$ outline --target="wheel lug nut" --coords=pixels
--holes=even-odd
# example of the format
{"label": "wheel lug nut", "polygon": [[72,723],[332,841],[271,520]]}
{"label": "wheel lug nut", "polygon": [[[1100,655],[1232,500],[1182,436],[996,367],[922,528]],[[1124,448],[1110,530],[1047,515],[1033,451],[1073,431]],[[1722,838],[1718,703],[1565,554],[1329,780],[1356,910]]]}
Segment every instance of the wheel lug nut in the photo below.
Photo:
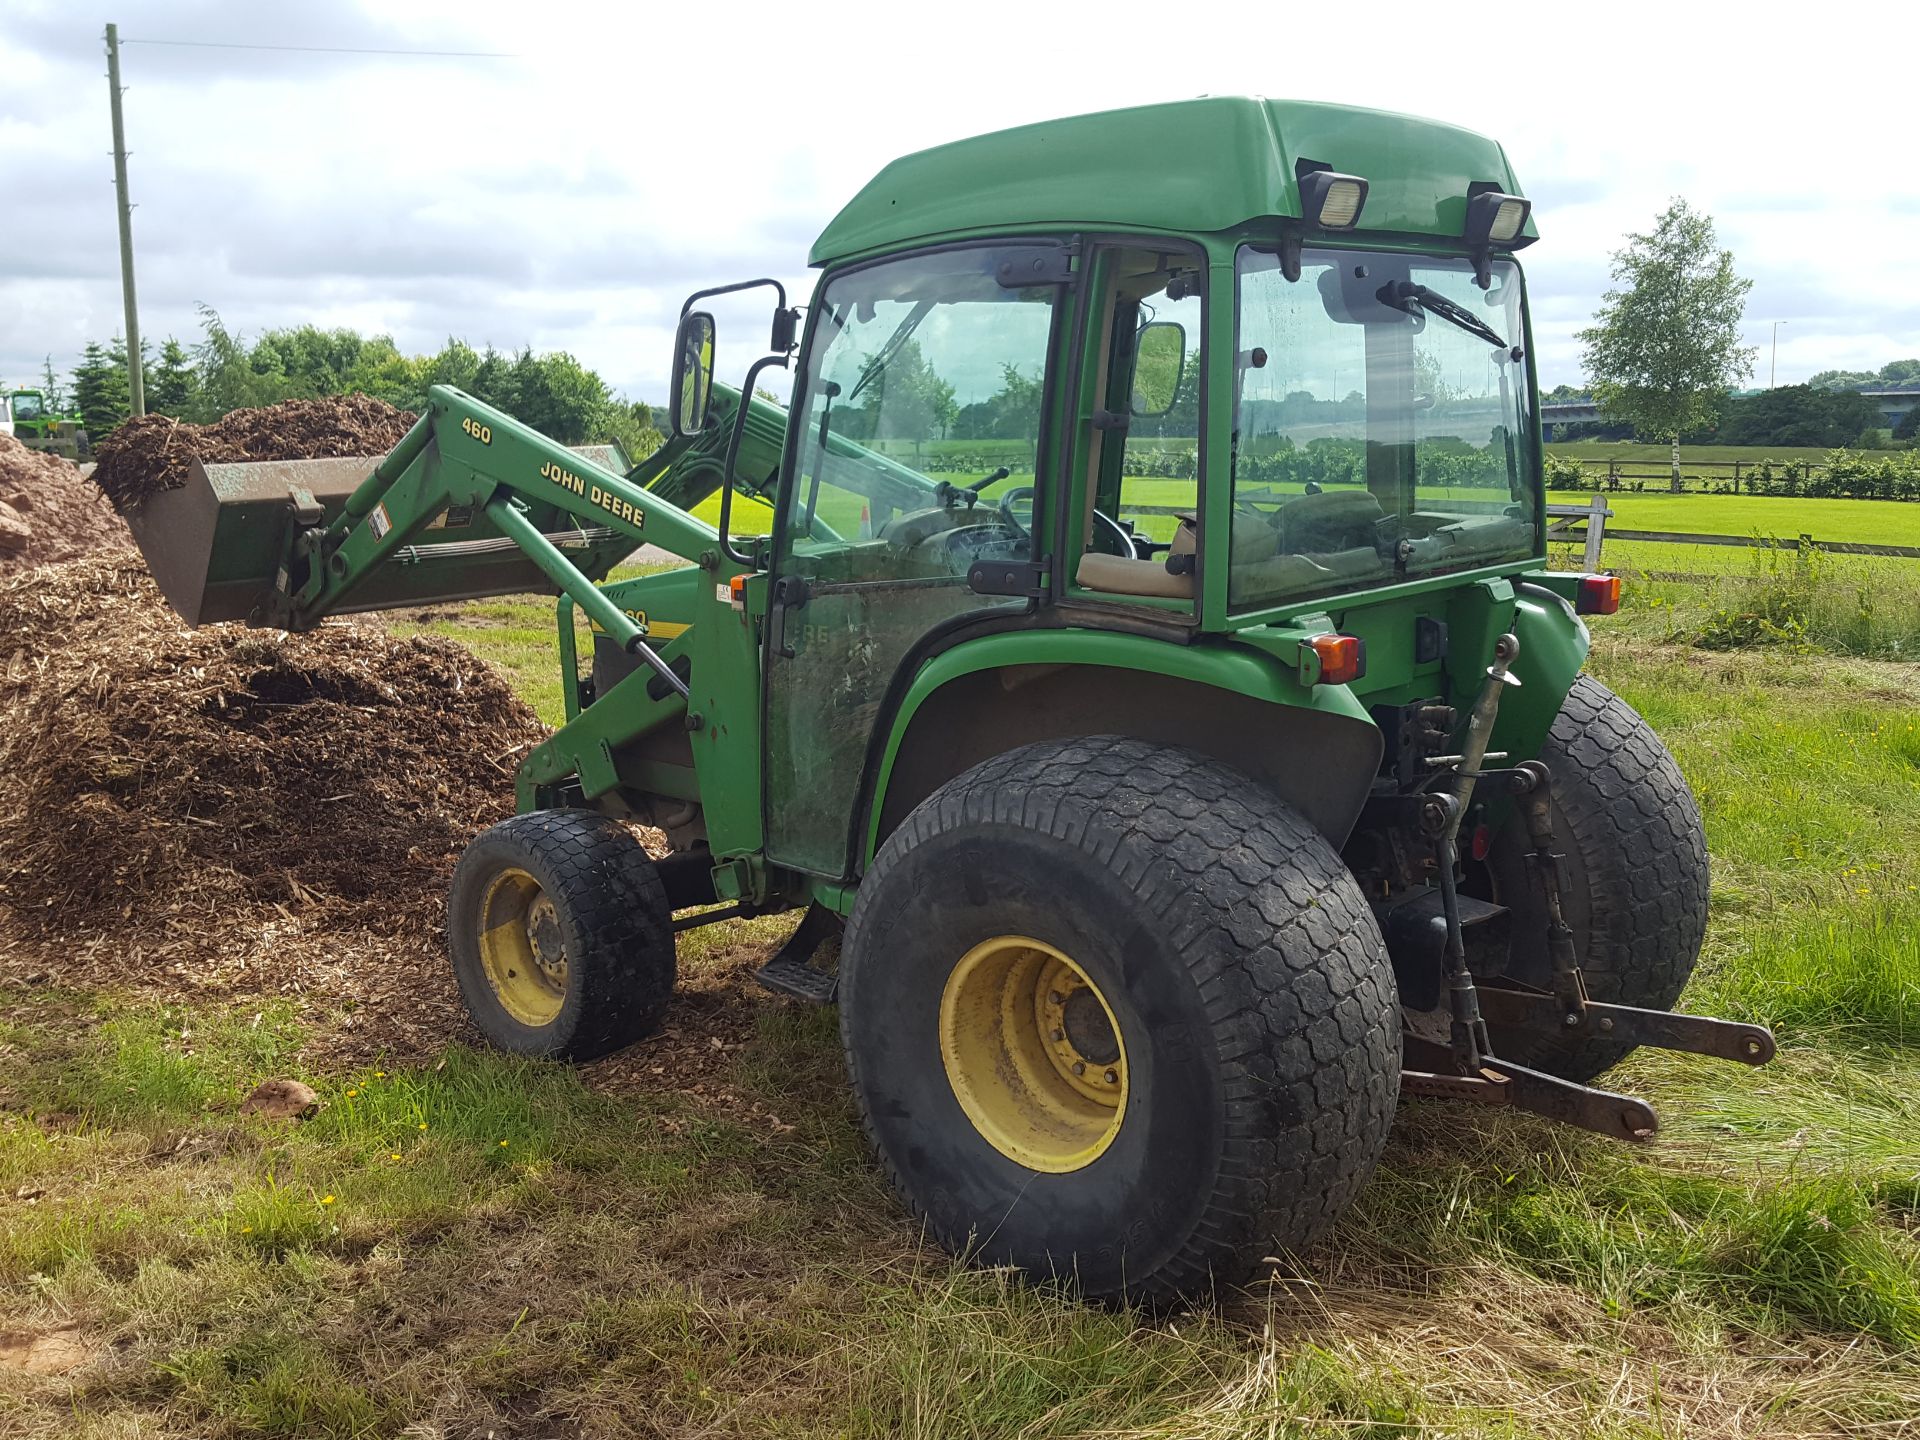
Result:
{"label": "wheel lug nut", "polygon": [[1049,1003],[1055,1006],[1059,1006],[1064,1004],[1064,997],[1059,991],[1053,991],[1049,993]]}
{"label": "wheel lug nut", "polygon": [[1057,1043],[1064,1041],[1064,1031],[1056,1027],[1051,1032],[1051,1040]]}
{"label": "wheel lug nut", "polygon": [[1072,1067],[1075,1076],[1084,1075],[1086,1069],[1086,1064],[1082,1061],[1075,1061]]}
{"label": "wheel lug nut", "polygon": [[1117,1084],[1119,1078],[1116,1070],[1110,1068],[1105,1071],[1105,1079],[1108,1084]]}

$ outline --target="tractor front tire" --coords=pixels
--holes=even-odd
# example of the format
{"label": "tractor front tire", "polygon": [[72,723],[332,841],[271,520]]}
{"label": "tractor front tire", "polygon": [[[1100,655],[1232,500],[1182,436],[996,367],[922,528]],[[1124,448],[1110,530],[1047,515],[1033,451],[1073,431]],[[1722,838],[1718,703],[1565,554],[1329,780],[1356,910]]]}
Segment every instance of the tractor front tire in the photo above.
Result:
{"label": "tractor front tire", "polygon": [[1303,1249],[1344,1211],[1379,1159],[1398,1099],[1400,1037],[1394,977],[1370,909],[1334,850],[1292,808],[1239,771],[1197,753],[1114,736],[1039,742],[985,761],[935,792],[887,839],[860,886],[841,955],[840,1000],[843,1042],[865,1127],[899,1195],[947,1249],[1075,1285],[1086,1297],[1161,1302],[1245,1279],[1265,1256]]}
{"label": "tractor front tire", "polygon": [[[1591,1000],[1644,1008],[1668,1009],[1677,1001],[1695,966],[1708,922],[1709,861],[1700,815],[1687,784],[1659,739],[1637,712],[1592,677],[1580,676],[1571,689],[1539,755],[1551,771],[1552,815],[1564,918],[1573,932],[1575,952]],[[1497,835],[1487,860],[1494,898],[1514,912],[1506,974],[1540,988],[1552,988],[1544,904],[1527,859],[1531,846],[1523,817],[1515,812]],[[1527,1032],[1496,1028],[1491,1035],[1497,1054],[1583,1084],[1618,1063],[1633,1047],[1612,1041],[1565,1042]]]}
{"label": "tractor front tire", "polygon": [[448,941],[452,966],[465,1006],[477,1026],[496,1047],[516,1054],[586,1061],[624,1047],[656,1028],[676,981],[674,938],[665,890],[653,862],[632,835],[609,817],[583,810],[547,810],[518,815],[485,831],[467,848],[456,869],[449,896]]}

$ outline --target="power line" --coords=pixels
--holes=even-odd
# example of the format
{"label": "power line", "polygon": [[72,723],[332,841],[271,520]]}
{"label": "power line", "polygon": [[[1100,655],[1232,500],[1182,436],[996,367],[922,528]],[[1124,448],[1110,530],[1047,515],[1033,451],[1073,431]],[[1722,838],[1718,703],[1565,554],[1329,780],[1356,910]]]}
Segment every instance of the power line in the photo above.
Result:
{"label": "power line", "polygon": [[473,52],[263,44],[127,38],[120,41],[122,45],[145,44],[178,47],[283,52],[425,57],[440,58],[520,58],[515,52]]}

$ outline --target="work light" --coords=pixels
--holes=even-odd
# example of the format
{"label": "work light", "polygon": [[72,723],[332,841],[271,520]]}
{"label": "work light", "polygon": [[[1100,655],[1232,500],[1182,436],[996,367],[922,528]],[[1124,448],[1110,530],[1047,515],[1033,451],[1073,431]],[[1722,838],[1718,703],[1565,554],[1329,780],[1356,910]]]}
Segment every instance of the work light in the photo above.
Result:
{"label": "work light", "polygon": [[1368,182],[1360,177],[1322,169],[1308,171],[1298,177],[1303,220],[1308,227],[1332,230],[1350,230],[1357,225],[1368,191]]}
{"label": "work light", "polygon": [[1490,190],[1473,195],[1468,202],[1465,235],[1469,243],[1479,247],[1489,244],[1509,245],[1518,236],[1530,213],[1531,203],[1524,198]]}

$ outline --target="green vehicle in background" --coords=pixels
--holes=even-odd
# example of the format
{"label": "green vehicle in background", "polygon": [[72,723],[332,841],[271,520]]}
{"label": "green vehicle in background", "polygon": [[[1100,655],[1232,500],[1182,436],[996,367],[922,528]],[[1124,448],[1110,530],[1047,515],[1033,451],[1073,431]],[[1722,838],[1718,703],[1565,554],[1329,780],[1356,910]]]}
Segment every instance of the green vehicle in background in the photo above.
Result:
{"label": "green vehicle in background", "polygon": [[44,392],[36,389],[0,390],[0,433],[10,434],[28,448],[58,455],[75,462],[91,454],[90,440],[80,416],[57,414],[47,403]]}
{"label": "green vehicle in background", "polygon": [[[1339,106],[1218,97],[1030,125],[901,158],[829,224],[810,256],[823,273],[804,317],[772,280],[692,296],[677,335],[670,442],[618,475],[453,389],[436,388],[414,432],[386,459],[215,467],[131,517],[159,581],[186,617],[306,629],[328,614],[538,588],[556,589],[566,721],[518,770],[519,815],[476,839],[452,882],[448,940],[463,996],[492,1040],[521,1053],[588,1059],[646,1035],[670,1000],[676,930],[744,914],[804,911],[794,938],[759,973],[775,989],[838,1005],[849,1071],[870,1138],[904,1201],[948,1247],[1107,1295],[1154,1300],[1233,1280],[1323,1232],[1373,1171],[1402,1093],[1518,1108],[1630,1140],[1654,1131],[1647,1105],[1587,1084],[1637,1044],[1765,1063],[1774,1045],[1764,1028],[1672,1014],[1705,933],[1708,865],[1698,813],[1674,764],[1637,714],[1582,672],[1589,614],[1616,608],[1618,580],[1549,570],[1522,249],[1536,232],[1500,146],[1446,125]],[[737,389],[715,380],[708,295],[774,288],[772,341]],[[638,541],[685,558],[683,568],[604,584]],[[790,410],[751,397],[763,369],[797,366]],[[650,859],[622,821],[658,826],[672,853]],[[593,622],[592,656],[576,649],[575,613]],[[772,532],[735,533],[750,503]]]}

